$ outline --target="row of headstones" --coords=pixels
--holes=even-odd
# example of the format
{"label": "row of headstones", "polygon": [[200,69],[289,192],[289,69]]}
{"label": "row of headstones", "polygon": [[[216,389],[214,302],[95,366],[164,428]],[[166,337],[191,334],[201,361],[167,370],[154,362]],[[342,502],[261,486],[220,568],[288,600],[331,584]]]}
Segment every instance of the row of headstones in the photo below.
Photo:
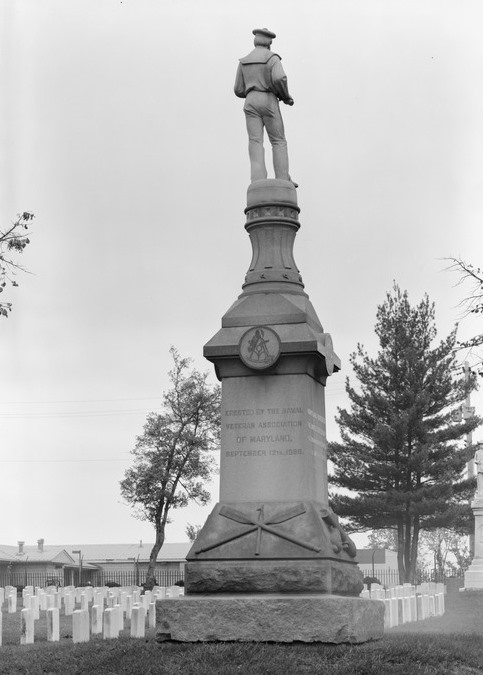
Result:
{"label": "row of headstones", "polygon": [[[64,614],[73,616],[72,631],[73,642],[84,642],[89,640],[91,634],[103,634],[104,639],[116,638],[124,627],[124,619],[130,619],[131,637],[144,637],[147,617],[149,627],[154,627],[156,619],[156,601],[169,597],[178,597],[183,590],[175,586],[170,588],[156,587],[151,591],[146,591],[142,596],[140,587],[127,587],[110,589],[106,587],[97,588],[89,587],[84,588],[66,587],[58,591],[55,587],[45,589],[26,587],[22,592],[23,608],[21,612],[21,644],[29,644],[34,642],[35,620],[40,619],[40,610],[45,610],[47,619],[47,641],[59,641],[60,610],[64,601]],[[0,588],[0,608],[7,599],[9,613],[17,611],[17,589],[13,587]],[[0,646],[2,643],[2,615],[0,611]],[[81,604],[80,609],[75,609],[76,602]],[[89,606],[92,602],[91,611],[89,616]]]}
{"label": "row of headstones", "polygon": [[366,590],[361,593],[361,597],[368,597],[385,602],[385,613],[384,624],[387,629],[409,622],[413,622],[443,615],[445,611],[444,592],[444,584],[432,583],[427,583],[416,587],[408,584],[387,589],[379,589]]}

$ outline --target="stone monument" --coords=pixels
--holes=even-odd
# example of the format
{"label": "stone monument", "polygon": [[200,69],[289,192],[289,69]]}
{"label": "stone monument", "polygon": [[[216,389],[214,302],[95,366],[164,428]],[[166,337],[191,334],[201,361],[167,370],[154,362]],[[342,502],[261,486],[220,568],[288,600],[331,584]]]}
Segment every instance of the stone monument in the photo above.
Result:
{"label": "stone monument", "polygon": [[477,490],[474,499],[471,504],[474,515],[475,522],[474,537],[474,556],[470,566],[465,573],[464,580],[464,589],[483,589],[483,444],[479,444],[474,459],[477,472]]}
{"label": "stone monument", "polygon": [[[219,503],[214,508],[187,556],[184,599],[158,602],[157,617],[159,639],[194,641],[363,642],[383,634],[384,603],[359,597],[364,582],[356,561],[356,548],[328,504],[328,491],[325,418],[325,388],[328,377],[340,369],[340,360],[334,352],[330,335],[325,332],[309,299],[293,255],[294,238],[300,226],[296,189],[288,173],[285,137],[280,145],[281,118],[277,98],[292,102],[278,55],[271,56],[270,41],[276,36],[266,29],[255,29],[255,49],[239,63],[234,93],[246,96],[245,111],[249,136],[252,181],[247,191],[246,226],[254,253],[239,297],[222,318],[222,327],[204,347],[204,356],[213,363],[222,387],[222,419]],[[262,135],[265,127],[273,147],[275,179],[267,179],[263,156],[254,129]]]}

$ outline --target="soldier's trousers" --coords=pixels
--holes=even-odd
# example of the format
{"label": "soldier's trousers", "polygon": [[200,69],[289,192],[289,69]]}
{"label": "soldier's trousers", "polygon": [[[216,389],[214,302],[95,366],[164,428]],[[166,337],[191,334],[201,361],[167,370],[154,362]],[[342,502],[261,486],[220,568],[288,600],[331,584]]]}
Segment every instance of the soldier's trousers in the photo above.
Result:
{"label": "soldier's trousers", "polygon": [[263,141],[263,130],[266,129],[272,148],[275,178],[289,181],[288,155],[283,122],[277,97],[272,92],[264,92],[252,91],[247,94],[244,109],[249,140],[249,154],[251,165],[251,182],[267,178],[267,171],[265,163]]}

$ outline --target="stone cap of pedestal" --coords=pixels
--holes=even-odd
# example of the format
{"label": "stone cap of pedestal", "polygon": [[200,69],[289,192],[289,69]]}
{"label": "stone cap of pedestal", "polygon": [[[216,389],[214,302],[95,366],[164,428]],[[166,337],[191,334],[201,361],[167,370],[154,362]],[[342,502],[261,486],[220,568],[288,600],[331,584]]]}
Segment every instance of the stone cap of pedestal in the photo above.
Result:
{"label": "stone cap of pedestal", "polygon": [[295,207],[298,211],[297,200],[297,194],[294,186],[291,182],[278,179],[265,179],[251,183],[247,191],[247,210],[259,206],[265,205],[280,204]]}
{"label": "stone cap of pedestal", "polygon": [[[326,334],[322,332],[317,332],[305,323],[288,325],[282,324],[270,324],[270,328],[276,332],[280,340],[281,346],[281,354],[286,353],[297,353],[299,352],[310,353],[319,351],[324,354],[325,349],[325,338]],[[247,330],[246,326],[222,328],[204,347],[204,353],[205,357],[210,358],[210,356],[237,356],[239,353],[239,347],[240,339]]]}
{"label": "stone cap of pedestal", "polygon": [[[340,370],[341,364],[339,357],[333,352],[330,337],[327,333],[316,331],[306,323],[293,324],[269,325],[277,334],[280,340],[280,356],[277,362],[264,373],[281,375],[299,373],[307,373],[325,385],[327,376]],[[215,364],[217,375],[220,379],[226,377],[259,376],[260,372],[249,368],[241,361],[239,345],[241,338],[247,330],[246,326],[222,328],[204,347],[204,357]],[[331,363],[332,370],[327,370],[327,360]]]}
{"label": "stone cap of pedestal", "polygon": [[475,497],[475,498],[471,503],[471,507],[475,514],[478,513],[478,515],[483,515],[483,495],[479,495]]}
{"label": "stone cap of pedestal", "polygon": [[259,325],[278,324],[276,325],[306,323],[317,332],[323,332],[323,327],[312,304],[306,295],[299,295],[279,293],[257,293],[249,295],[242,294],[227,311],[222,318],[222,327],[231,327]]}
{"label": "stone cap of pedestal", "polygon": [[[332,342],[324,330],[308,297],[289,294],[266,294],[260,293],[255,295],[242,295],[231,307],[222,318],[222,327],[204,347],[204,356],[215,364],[218,377],[252,376],[256,373],[245,365],[240,358],[240,341],[245,332],[252,327],[270,327],[275,331],[280,341],[280,360],[270,369],[272,374],[306,373],[325,384],[327,375],[334,371],[340,370],[341,365],[340,360],[332,350]],[[326,358],[334,365],[331,371],[326,369]]]}

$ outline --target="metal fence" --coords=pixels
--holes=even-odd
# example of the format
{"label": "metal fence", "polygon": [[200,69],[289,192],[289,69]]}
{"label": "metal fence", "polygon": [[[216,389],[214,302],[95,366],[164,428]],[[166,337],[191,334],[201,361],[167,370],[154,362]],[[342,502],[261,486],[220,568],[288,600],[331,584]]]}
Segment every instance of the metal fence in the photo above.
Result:
{"label": "metal fence", "polygon": [[[124,586],[136,585],[140,586],[144,584],[146,580],[146,571],[123,571],[111,572],[102,570],[94,572],[90,580],[92,585],[99,586],[109,585],[115,583]],[[157,585],[169,587],[174,585],[178,582],[184,582],[184,572],[180,570],[168,570],[156,569],[155,574]]]}
{"label": "metal fence", "polygon": [[[429,568],[427,569],[418,569],[414,583],[417,585],[428,582],[447,583],[449,579],[464,577],[464,572],[460,570],[455,573],[445,573]],[[391,587],[396,586],[400,584],[399,574],[397,570],[375,570],[373,575],[371,567],[360,567],[364,577],[373,577],[377,579],[382,586]]]}
{"label": "metal fence", "polygon": [[60,570],[59,573],[49,572],[31,572],[27,570],[23,570],[21,571],[14,571],[0,572],[0,587],[4,587],[8,585],[12,586],[23,587],[29,585],[36,587],[57,586],[64,586],[64,579],[63,570]]}
{"label": "metal fence", "polygon": [[[83,570],[81,579],[79,579],[79,570],[58,570],[58,572],[32,572],[26,569],[19,571],[10,571],[0,572],[0,587],[11,586],[23,587],[30,585],[37,587],[73,585],[78,586],[90,585],[94,586],[117,585],[121,586],[142,585],[146,579],[146,572],[130,570],[109,572],[104,570]],[[171,587],[178,582],[184,582],[184,572],[180,570],[170,570],[156,569],[155,574],[157,585]]]}
{"label": "metal fence", "polygon": [[[36,586],[43,588],[50,585],[61,586],[69,585],[82,586],[88,585],[97,586],[113,585],[126,586],[136,585],[141,586],[146,581],[146,570],[138,570],[108,571],[104,570],[82,570],[82,579],[79,579],[79,570],[70,568],[65,570],[61,569],[51,572],[31,572],[28,568],[15,571],[0,571],[0,588],[8,585],[22,587],[29,585]],[[371,567],[360,566],[364,577],[376,577],[382,586],[390,587],[400,585],[398,570],[376,570],[373,576]],[[419,584],[431,581],[446,583],[451,579],[462,577],[464,573],[460,571],[455,574],[443,574],[433,569],[418,570],[415,583]],[[158,585],[168,587],[184,581],[184,574],[182,570],[158,568],[155,572],[156,581]]]}

